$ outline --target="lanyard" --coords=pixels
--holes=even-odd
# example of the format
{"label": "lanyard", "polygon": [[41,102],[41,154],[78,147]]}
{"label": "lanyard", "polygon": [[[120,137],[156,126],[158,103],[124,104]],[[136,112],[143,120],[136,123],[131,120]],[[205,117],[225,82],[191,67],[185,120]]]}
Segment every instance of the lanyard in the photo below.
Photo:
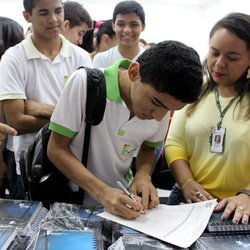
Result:
{"label": "lanyard", "polygon": [[216,105],[220,113],[220,118],[217,124],[218,129],[222,128],[221,127],[222,121],[224,117],[225,114],[232,104],[238,97],[237,95],[232,98],[228,104],[224,109],[222,112],[221,107],[221,105],[219,100],[219,96],[218,89],[216,86],[215,91],[215,95]]}

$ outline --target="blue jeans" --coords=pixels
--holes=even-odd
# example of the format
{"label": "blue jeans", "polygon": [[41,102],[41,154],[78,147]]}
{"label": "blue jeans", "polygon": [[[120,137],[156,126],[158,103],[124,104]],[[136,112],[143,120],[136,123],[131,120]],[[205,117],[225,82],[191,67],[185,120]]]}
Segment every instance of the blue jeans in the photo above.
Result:
{"label": "blue jeans", "polygon": [[169,197],[168,198],[167,204],[170,205],[179,205],[181,203],[186,203],[186,201],[182,193],[181,189],[180,189],[174,185]]}

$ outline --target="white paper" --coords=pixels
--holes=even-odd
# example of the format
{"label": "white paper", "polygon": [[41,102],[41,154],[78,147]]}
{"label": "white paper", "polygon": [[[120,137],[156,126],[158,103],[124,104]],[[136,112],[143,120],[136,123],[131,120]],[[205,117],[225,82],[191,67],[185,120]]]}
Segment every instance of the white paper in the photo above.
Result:
{"label": "white paper", "polygon": [[149,210],[147,214],[143,215],[143,214],[138,218],[134,220],[128,220],[111,214],[107,212],[100,213],[99,216],[126,226],[134,229],[164,241],[180,247],[187,248],[198,239],[205,229],[211,215],[217,203],[216,199],[212,200],[189,204],[178,205],[174,206],[160,204],[156,208]]}

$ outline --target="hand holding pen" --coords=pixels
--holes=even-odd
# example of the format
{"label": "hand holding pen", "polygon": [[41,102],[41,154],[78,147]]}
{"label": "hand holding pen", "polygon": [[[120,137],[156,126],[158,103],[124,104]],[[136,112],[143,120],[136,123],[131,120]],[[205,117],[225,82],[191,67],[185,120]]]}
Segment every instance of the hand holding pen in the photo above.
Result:
{"label": "hand holding pen", "polygon": [[[136,198],[128,191],[120,181],[117,181],[117,184],[118,186],[124,193],[125,194],[131,199],[136,202],[137,202]],[[127,207],[131,209],[132,207],[128,204],[126,204]],[[143,213],[143,209],[141,209],[141,213]]]}

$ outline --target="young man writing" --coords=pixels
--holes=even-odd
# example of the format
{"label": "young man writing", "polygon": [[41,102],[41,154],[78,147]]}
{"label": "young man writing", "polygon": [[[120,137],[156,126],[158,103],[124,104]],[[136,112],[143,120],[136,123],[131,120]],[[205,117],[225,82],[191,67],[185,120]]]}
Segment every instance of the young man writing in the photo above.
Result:
{"label": "young man writing", "polygon": [[[73,190],[78,191],[78,185],[84,190],[84,205],[91,205],[101,204],[114,214],[127,218],[135,218],[139,216],[142,209],[146,210],[157,206],[159,202],[158,194],[151,182],[151,174],[155,158],[155,148],[161,144],[165,137],[170,111],[180,109],[198,98],[202,84],[202,71],[199,56],[193,49],[181,43],[173,41],[165,41],[145,51],[135,62],[125,59],[119,61],[104,70],[107,89],[107,101],[103,120],[99,125],[92,128],[87,169],[81,164],[82,143],[85,128],[84,124],[86,103],[86,73],[84,69],[79,70],[72,75],[61,96],[51,118],[50,128],[52,132],[48,146],[48,155],[51,161],[57,166],[60,171],[70,179],[70,185]],[[117,181],[119,181],[135,195],[137,201],[134,201],[117,188]],[[134,153],[139,148],[136,163],[136,173],[134,178],[129,175],[131,163]]]}
{"label": "young man writing", "polygon": [[63,6],[61,0],[23,0],[24,10],[23,14],[27,22],[32,23],[32,33],[27,36],[26,39],[14,47],[10,48],[2,57],[0,67],[0,72],[1,76],[0,83],[0,101],[2,101],[4,113],[8,124],[17,130],[19,136],[14,138],[14,149],[17,171],[17,187],[16,198],[24,199],[24,194],[20,174],[19,159],[21,151],[25,150],[27,146],[33,142],[35,134],[42,126],[48,122],[60,95],[64,87],[65,82],[72,72],[82,65],[92,67],[91,60],[88,53],[77,46],[67,41],[60,33],[64,19]]}

